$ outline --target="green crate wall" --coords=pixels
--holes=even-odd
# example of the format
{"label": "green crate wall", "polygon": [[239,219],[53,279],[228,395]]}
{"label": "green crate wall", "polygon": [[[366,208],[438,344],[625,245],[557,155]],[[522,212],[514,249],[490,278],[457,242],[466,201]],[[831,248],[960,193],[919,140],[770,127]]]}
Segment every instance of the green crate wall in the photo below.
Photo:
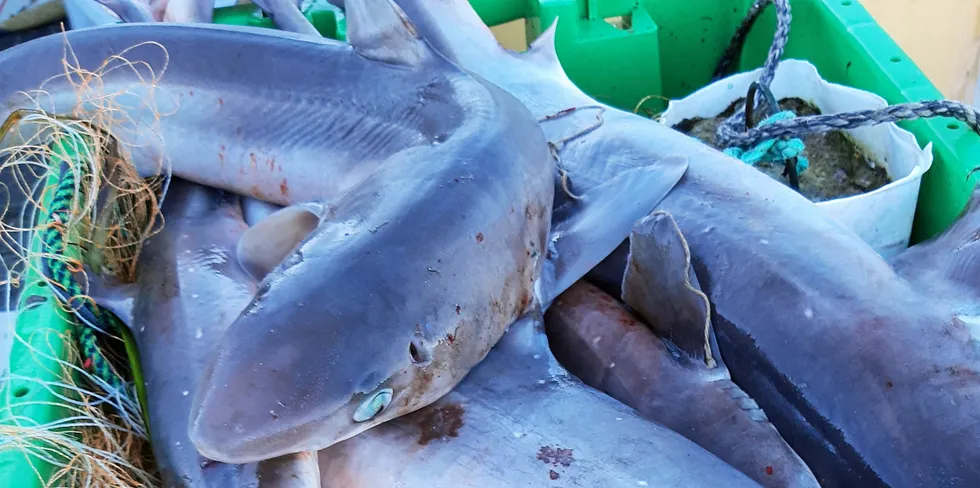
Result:
{"label": "green crate wall", "polygon": [[[470,0],[484,21],[493,25],[525,17],[528,41],[535,39],[555,18],[560,18],[557,35],[558,55],[573,82],[601,101],[630,111],[647,94],[677,99],[709,83],[716,64],[753,0]],[[892,104],[939,98],[943,96],[856,0],[791,0],[794,20],[784,58],[804,59],[814,64],[825,79],[876,93]],[[962,123],[951,119],[933,119],[899,123],[914,134],[922,147],[932,141],[935,163],[923,178],[912,237],[913,244],[944,230],[960,214],[972,191],[975,181],[966,177],[970,170],[980,165],[980,138]],[[746,42],[738,66],[739,71],[755,69],[763,63],[775,30],[775,15],[771,6],[755,25]],[[625,16],[628,30],[617,29],[604,19]],[[664,109],[663,100],[654,97],[643,107],[654,111]]]}

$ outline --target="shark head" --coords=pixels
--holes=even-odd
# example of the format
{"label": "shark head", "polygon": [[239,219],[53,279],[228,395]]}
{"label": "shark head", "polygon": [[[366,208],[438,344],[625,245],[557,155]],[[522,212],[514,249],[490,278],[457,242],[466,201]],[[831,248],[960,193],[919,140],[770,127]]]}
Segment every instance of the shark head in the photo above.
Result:
{"label": "shark head", "polygon": [[[435,331],[446,329],[442,324],[429,322],[400,305],[412,302],[405,290],[384,287],[380,281],[369,279],[353,280],[329,298],[323,289],[302,288],[307,279],[287,277],[268,286],[230,329],[205,372],[191,415],[191,439],[205,457],[231,463],[252,462],[298,451],[320,449],[427,404],[452,387],[449,358],[451,345]],[[291,296],[291,301],[269,300],[275,296]],[[373,297],[376,303],[363,303],[358,297]],[[298,275],[324,271],[295,270]]]}

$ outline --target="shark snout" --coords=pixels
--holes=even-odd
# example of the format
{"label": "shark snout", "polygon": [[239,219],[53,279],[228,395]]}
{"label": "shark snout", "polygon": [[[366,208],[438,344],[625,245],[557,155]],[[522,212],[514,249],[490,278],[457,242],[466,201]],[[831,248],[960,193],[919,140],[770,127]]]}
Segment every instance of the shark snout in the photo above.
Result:
{"label": "shark snout", "polygon": [[294,403],[296,399],[277,400],[273,392],[260,397],[244,398],[225,388],[218,387],[200,391],[191,412],[189,427],[190,439],[200,453],[207,458],[225,463],[240,464],[261,461],[297,452],[320,449],[323,442],[341,435],[351,425],[350,415],[343,413],[347,405],[340,405],[332,410],[307,411],[305,403]]}
{"label": "shark snout", "polygon": [[302,451],[315,451],[346,439],[386,419],[404,390],[393,385],[387,373],[360,363],[353,369],[312,365],[296,358],[305,357],[292,350],[295,343],[273,344],[267,341],[265,348],[246,355],[233,340],[232,345],[219,351],[203,372],[201,384],[195,395],[189,419],[189,436],[198,451],[207,458],[226,463],[237,464],[255,462]]}
{"label": "shark snout", "polygon": [[198,451],[207,458],[226,463],[241,464],[260,461],[301,451],[318,449],[317,443],[346,427],[331,419],[348,416],[339,414],[346,406],[342,401],[332,405],[307,395],[298,396],[293,393],[298,382],[288,369],[264,368],[257,363],[244,364],[219,356],[213,365],[209,365],[199,389],[195,395],[189,421],[189,436]]}
{"label": "shark snout", "polygon": [[388,417],[385,413],[393,398],[397,398],[391,388],[379,388],[370,394],[360,394],[353,400],[329,412],[305,416],[281,402],[268,409],[267,405],[237,404],[232,399],[215,392],[203,392],[204,397],[192,412],[189,436],[200,454],[209,459],[232,464],[242,464],[266,460],[303,451],[316,451],[347,439],[381,422]]}
{"label": "shark snout", "polygon": [[324,294],[319,290],[344,287],[312,285],[323,280],[323,275],[307,265],[300,265],[268,284],[232,324],[215,347],[195,395],[188,426],[190,439],[203,456],[226,463],[239,464],[260,461],[296,452],[320,450],[412,410],[449,388],[449,375],[441,375],[433,368],[442,362],[436,346],[448,347],[434,338],[445,335],[415,331],[414,323],[390,308],[349,301],[347,293]]}

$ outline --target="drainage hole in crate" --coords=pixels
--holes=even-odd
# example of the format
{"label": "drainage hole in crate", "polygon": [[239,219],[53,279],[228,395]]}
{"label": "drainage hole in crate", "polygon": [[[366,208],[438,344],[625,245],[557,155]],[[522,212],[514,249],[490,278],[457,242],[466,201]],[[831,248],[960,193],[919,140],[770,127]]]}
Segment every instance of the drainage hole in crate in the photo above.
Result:
{"label": "drainage hole in crate", "polygon": [[604,20],[611,25],[616,28],[620,30],[629,31],[632,27],[632,13],[624,15],[606,18]]}
{"label": "drainage hole in crate", "polygon": [[950,123],[946,125],[946,128],[950,130],[956,130],[960,129],[960,124],[956,123]]}
{"label": "drainage hole in crate", "polygon": [[29,392],[29,389],[26,387],[21,386],[21,387],[16,388],[13,393],[14,397],[19,398],[26,396]]}
{"label": "drainage hole in crate", "polygon": [[890,58],[890,60],[893,63],[898,63],[902,61],[902,58],[897,56]]}
{"label": "drainage hole in crate", "polygon": [[34,308],[43,304],[47,301],[47,297],[40,295],[29,295],[25,300],[23,309],[26,310]]}
{"label": "drainage hole in crate", "polygon": [[852,4],[853,3],[849,0],[845,0],[841,2],[842,7],[843,6],[851,6]]}

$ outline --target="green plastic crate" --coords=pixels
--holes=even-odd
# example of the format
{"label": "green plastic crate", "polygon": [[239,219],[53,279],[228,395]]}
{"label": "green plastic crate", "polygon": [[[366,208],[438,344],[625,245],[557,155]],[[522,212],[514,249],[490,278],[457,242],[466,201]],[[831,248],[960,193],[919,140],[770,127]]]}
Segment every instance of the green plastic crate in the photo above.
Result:
{"label": "green plastic crate", "polygon": [[[572,81],[599,100],[630,111],[647,95],[679,99],[709,82],[715,66],[752,0],[470,0],[483,20],[491,26],[525,18],[527,41],[535,39],[556,17],[561,17],[557,39],[559,56]],[[815,64],[825,79],[877,93],[892,103],[941,98],[941,94],[870,16],[857,0],[792,0],[794,19],[785,57],[805,59]],[[920,144],[932,142],[936,162],[923,179],[912,242],[920,241],[944,229],[962,211],[974,184],[965,177],[980,153],[980,139],[957,121],[935,119],[900,124],[915,134]],[[55,308],[49,291],[42,287],[23,294],[47,296],[47,302],[20,316],[15,333],[34,342],[43,334],[67,330],[66,318]],[[0,389],[0,402],[10,406],[9,410],[42,423],[64,416],[57,409],[24,403],[51,399],[44,390],[35,391],[13,382]],[[44,477],[51,476],[50,468],[16,452],[0,454],[0,485],[30,488],[43,486],[33,468]],[[759,20],[749,36],[737,67],[739,71],[754,69],[764,61],[776,22],[772,8]],[[323,0],[317,1],[305,13],[323,35],[338,39],[346,38],[345,21]],[[215,10],[214,22],[272,28],[274,24],[253,5],[238,5]],[[42,364],[17,345],[11,356],[11,372],[44,379],[52,364]],[[661,98],[651,98],[642,108],[658,112],[666,106]],[[606,20],[620,17],[622,29]],[[56,348],[48,352],[57,356],[64,353]],[[28,286],[39,277],[28,277]]]}
{"label": "green plastic crate", "polygon": [[[73,328],[68,315],[57,303],[55,295],[39,273],[40,261],[27,269],[23,281],[25,287],[19,299],[18,309],[23,311],[17,316],[14,341],[9,362],[10,372],[20,377],[0,384],[0,424],[25,426],[46,424],[66,418],[68,412],[51,404],[57,400],[55,393],[67,396],[71,393],[65,389],[50,390],[39,387],[39,382],[51,383],[63,380],[61,366],[50,358],[64,358],[68,352],[64,338]],[[5,449],[0,452],[0,486],[19,487],[42,487],[42,481],[52,478],[56,467],[23,451],[14,449]],[[46,182],[46,188],[42,200],[42,208],[48,208],[58,180],[52,175]],[[30,242],[30,251],[35,255],[47,251],[38,233],[34,233]],[[69,257],[79,259],[78,246],[68,245],[66,251]],[[37,381],[31,381],[20,378],[31,378]],[[39,448],[45,445],[35,443]],[[39,217],[44,218],[43,211]]]}
{"label": "green plastic crate", "polygon": [[[713,70],[753,0],[470,0],[483,20],[491,26],[525,17],[528,42],[534,39],[557,17],[561,18],[556,36],[558,56],[573,82],[601,101],[630,111],[648,94],[678,99],[709,83]],[[943,96],[856,0],[792,0],[793,22],[784,58],[804,59],[814,64],[825,79],[876,93],[892,104],[939,98]],[[960,213],[972,192],[975,178],[967,179],[969,171],[980,164],[980,137],[959,121],[938,118],[898,124],[913,133],[921,146],[932,141],[935,162],[922,181],[911,243],[919,242],[944,230]],[[749,34],[736,70],[745,71],[762,66],[775,28],[775,13],[770,6]],[[618,29],[605,20],[612,17],[625,17],[628,30]],[[642,108],[660,111],[666,104],[655,97]]]}

